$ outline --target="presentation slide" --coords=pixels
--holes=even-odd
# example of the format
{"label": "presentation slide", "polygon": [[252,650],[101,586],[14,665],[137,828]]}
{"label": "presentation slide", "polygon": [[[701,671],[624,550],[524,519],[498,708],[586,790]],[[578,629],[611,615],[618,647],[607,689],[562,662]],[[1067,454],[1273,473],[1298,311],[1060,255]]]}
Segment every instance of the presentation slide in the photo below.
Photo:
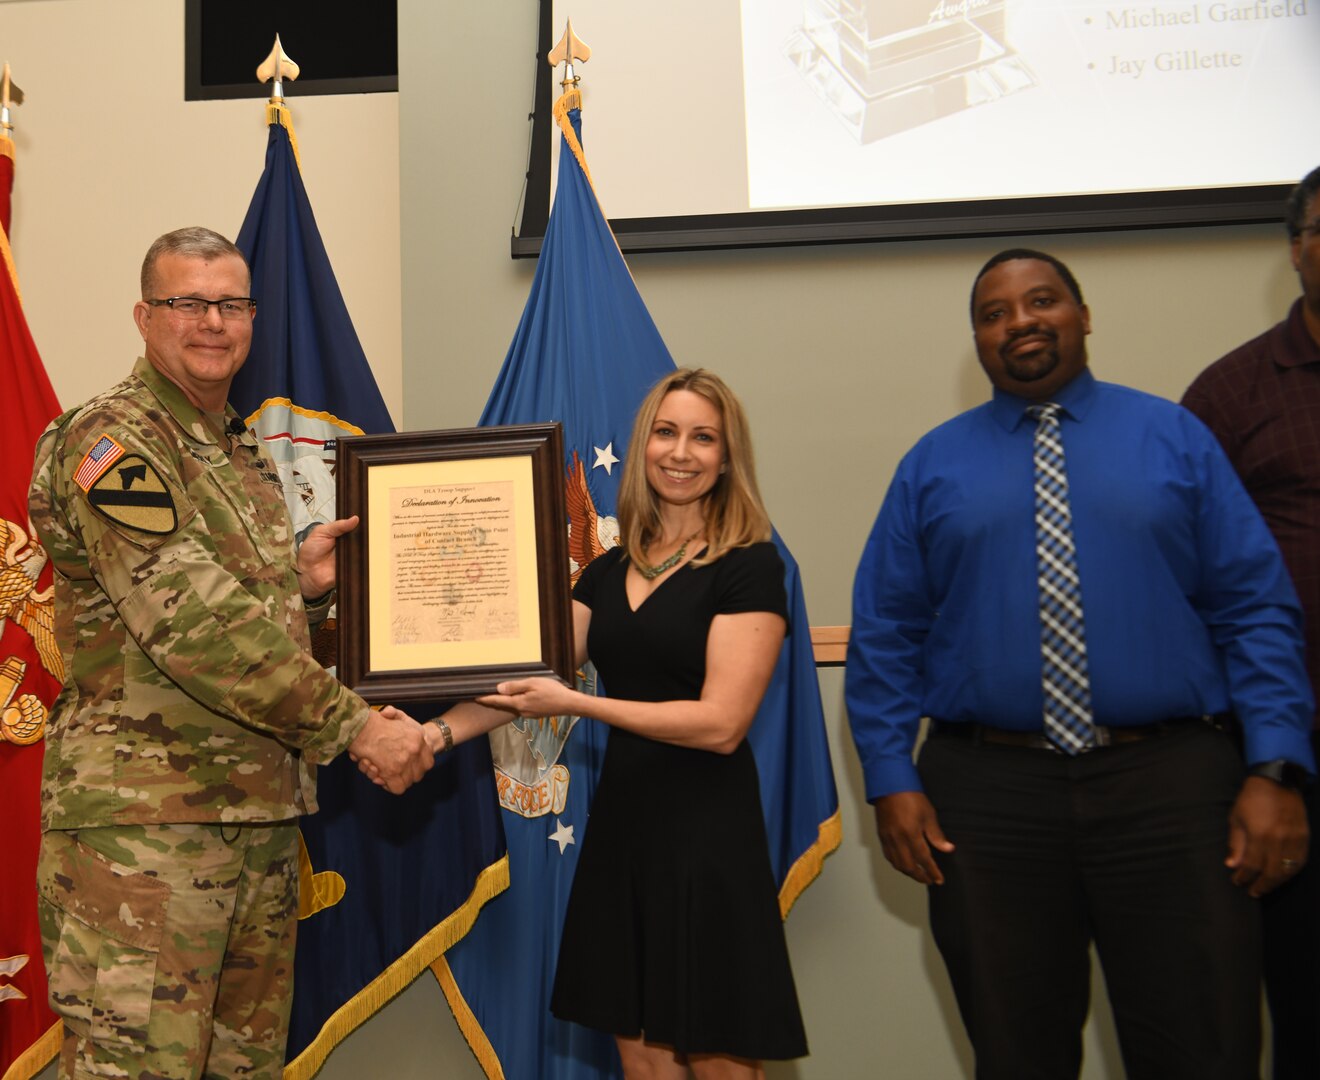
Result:
{"label": "presentation slide", "polygon": [[668,0],[663,5],[594,0],[555,0],[555,38],[571,13],[574,30],[593,50],[592,59],[577,66],[584,92],[584,145],[608,215],[623,218],[1265,185],[1291,183],[1320,162],[1320,127],[1307,119],[1309,106],[1320,100],[1320,0],[1100,5],[1072,0],[723,0]]}

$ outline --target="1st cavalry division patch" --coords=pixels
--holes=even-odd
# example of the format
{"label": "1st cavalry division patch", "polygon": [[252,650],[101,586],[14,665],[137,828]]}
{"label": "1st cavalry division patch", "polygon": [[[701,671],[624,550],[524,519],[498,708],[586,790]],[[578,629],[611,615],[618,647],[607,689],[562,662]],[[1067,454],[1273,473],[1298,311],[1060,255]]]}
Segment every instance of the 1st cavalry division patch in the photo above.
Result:
{"label": "1st cavalry division patch", "polygon": [[103,516],[116,523],[139,531],[157,535],[170,534],[177,528],[178,516],[171,494],[153,466],[139,455],[131,454],[120,459],[91,485],[87,493],[89,502]]}

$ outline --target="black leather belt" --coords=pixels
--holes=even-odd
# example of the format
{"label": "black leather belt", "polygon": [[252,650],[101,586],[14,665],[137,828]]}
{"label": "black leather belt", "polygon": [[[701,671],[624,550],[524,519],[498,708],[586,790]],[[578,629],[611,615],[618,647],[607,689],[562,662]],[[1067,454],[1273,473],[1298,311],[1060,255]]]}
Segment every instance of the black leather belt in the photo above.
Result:
{"label": "black leather belt", "polygon": [[[980,743],[1010,746],[1063,753],[1041,731],[1022,731],[997,728],[977,723],[931,720],[927,737],[936,738],[955,738]],[[1218,715],[1178,717],[1150,724],[1126,726],[1095,726],[1095,745],[1087,748],[1086,752],[1102,747],[1135,743],[1165,736],[1190,725],[1204,724],[1225,732],[1231,732],[1232,717]]]}

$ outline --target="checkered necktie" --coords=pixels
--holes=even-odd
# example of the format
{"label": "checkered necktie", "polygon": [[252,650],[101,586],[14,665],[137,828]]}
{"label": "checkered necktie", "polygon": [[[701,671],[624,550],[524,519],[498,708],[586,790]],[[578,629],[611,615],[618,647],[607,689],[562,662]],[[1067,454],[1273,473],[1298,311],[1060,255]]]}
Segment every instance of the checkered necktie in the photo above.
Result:
{"label": "checkered necktie", "polygon": [[1074,755],[1094,744],[1093,718],[1079,578],[1077,570],[1064,454],[1058,418],[1060,407],[1052,402],[1027,407],[1026,414],[1037,421],[1034,443],[1036,545],[1041,628],[1044,735],[1064,753]]}

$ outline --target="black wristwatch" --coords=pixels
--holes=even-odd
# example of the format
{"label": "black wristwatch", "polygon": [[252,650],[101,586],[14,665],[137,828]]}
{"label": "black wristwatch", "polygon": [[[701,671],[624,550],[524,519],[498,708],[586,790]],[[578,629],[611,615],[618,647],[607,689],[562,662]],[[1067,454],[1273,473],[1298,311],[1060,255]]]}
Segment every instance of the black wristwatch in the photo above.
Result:
{"label": "black wristwatch", "polygon": [[1278,759],[1257,764],[1248,768],[1248,775],[1267,778],[1287,788],[1303,793],[1309,791],[1315,779],[1304,767],[1285,759]]}

